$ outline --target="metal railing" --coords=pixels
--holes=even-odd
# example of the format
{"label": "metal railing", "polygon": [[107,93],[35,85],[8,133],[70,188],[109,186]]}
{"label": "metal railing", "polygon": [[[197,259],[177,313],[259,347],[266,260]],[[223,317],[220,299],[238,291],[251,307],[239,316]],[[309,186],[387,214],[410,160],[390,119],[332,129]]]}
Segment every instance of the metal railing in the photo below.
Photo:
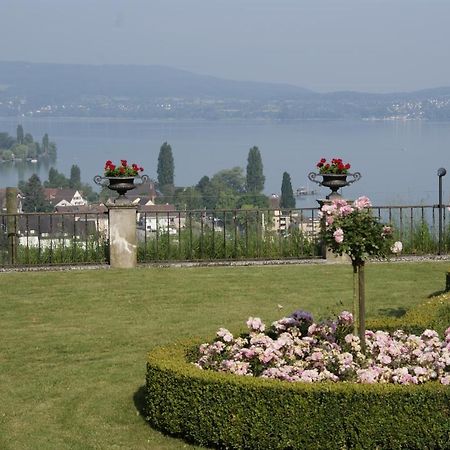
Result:
{"label": "metal railing", "polygon": [[22,214],[0,214],[0,266],[18,266],[104,263],[108,261],[107,235],[108,231],[108,215],[97,213],[26,213]]}
{"label": "metal railing", "polygon": [[319,241],[320,224],[317,208],[304,208],[284,212],[273,210],[224,210],[166,211],[147,213],[139,213],[138,226],[139,251],[138,258],[139,262],[181,260],[188,260],[192,261],[207,260],[275,259],[292,258],[316,258],[321,256]]}
{"label": "metal railing", "polygon": [[[137,212],[138,262],[171,261],[260,260],[322,258],[322,247],[320,241],[320,221],[317,208],[301,208],[286,211],[274,210],[214,210]],[[108,233],[109,227],[108,214],[98,213],[72,213],[59,213],[0,214],[0,267],[17,266],[108,263]],[[450,226],[447,205],[442,210],[442,226],[439,234],[439,205],[400,205],[396,206],[373,206],[372,211],[381,221],[394,226],[396,239],[403,241],[403,254],[412,255],[446,253],[450,253]]]}
{"label": "metal railing", "polygon": [[[441,210],[438,205],[399,205],[397,206],[373,206],[373,212],[382,222],[393,225],[395,230],[395,238],[403,242],[403,253],[409,255],[436,254],[440,251],[447,254],[450,250],[450,225],[448,222],[448,205],[444,205]],[[442,212],[442,227],[439,227],[439,215],[440,209]],[[442,242],[442,248],[438,245]]]}

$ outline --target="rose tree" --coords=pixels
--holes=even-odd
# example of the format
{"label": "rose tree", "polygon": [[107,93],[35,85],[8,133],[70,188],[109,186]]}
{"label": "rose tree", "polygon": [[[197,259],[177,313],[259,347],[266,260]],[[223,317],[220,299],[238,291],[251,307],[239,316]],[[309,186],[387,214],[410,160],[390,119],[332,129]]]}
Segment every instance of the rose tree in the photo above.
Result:
{"label": "rose tree", "polygon": [[[356,292],[358,292],[359,302],[359,336],[364,343],[365,323],[364,266],[366,260],[371,257],[384,258],[391,253],[399,253],[402,249],[401,242],[393,242],[393,227],[382,224],[371,212],[371,203],[368,197],[362,196],[352,203],[339,199],[323,205],[320,212],[323,223],[321,231],[321,236],[327,247],[337,255],[347,254],[351,258],[354,275],[354,309],[356,313]],[[356,284],[356,275],[358,275],[358,284]]]}

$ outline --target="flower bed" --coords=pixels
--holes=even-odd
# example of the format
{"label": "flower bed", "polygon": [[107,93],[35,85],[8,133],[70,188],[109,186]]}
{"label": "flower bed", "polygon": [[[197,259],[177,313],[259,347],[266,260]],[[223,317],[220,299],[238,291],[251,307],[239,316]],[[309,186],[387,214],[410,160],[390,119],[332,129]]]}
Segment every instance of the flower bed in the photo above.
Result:
{"label": "flower bed", "polygon": [[[252,449],[286,449],[387,448],[392,449],[415,448],[450,448],[450,387],[434,380],[420,385],[411,384],[405,385],[386,383],[371,384],[348,382],[294,383],[258,377],[244,376],[207,370],[199,370],[191,361],[198,353],[198,341],[154,349],[149,355],[147,369],[146,398],[146,415],[151,424],[161,430],[199,444],[227,448]],[[431,300],[403,317],[405,329],[420,327],[420,334],[431,324],[442,325],[441,316],[448,318],[450,313],[450,296],[446,295]],[[261,329],[262,323],[250,320],[250,326]],[[221,330],[221,340],[229,340],[228,332]],[[382,327],[381,319],[372,323]],[[388,321],[390,327],[399,319]],[[344,327],[346,319],[343,315]]]}
{"label": "flower bed", "polygon": [[450,385],[450,327],[445,331],[443,342],[436,331],[427,329],[419,336],[413,334],[409,335],[402,330],[397,330],[391,335],[387,331],[366,331],[366,352],[361,352],[360,338],[352,333],[353,325],[352,315],[347,312],[341,313],[336,320],[322,323],[314,323],[311,315],[303,311],[297,311],[290,316],[274,322],[267,331],[264,323],[258,318],[251,318],[246,322],[250,332],[235,338],[227,329],[220,329],[214,342],[203,344],[199,347],[200,356],[195,364],[200,368],[251,376],[301,382],[340,381],[353,381],[361,383],[376,383],[419,384],[427,381],[436,380],[445,385]]}

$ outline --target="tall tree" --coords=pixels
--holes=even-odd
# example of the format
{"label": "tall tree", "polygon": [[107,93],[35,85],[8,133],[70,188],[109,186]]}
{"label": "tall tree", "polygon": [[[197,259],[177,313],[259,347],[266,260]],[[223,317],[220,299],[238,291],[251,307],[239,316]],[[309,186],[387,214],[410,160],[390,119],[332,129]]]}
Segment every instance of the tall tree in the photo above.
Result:
{"label": "tall tree", "polygon": [[280,207],[283,209],[291,209],[296,207],[296,201],[293,192],[290,175],[284,171],[282,181],[281,192]]}
{"label": "tall tree", "polygon": [[160,190],[164,193],[173,192],[174,182],[174,161],[171,147],[166,141],[161,146],[158,158],[157,174],[158,182]]}
{"label": "tall tree", "polygon": [[45,198],[43,189],[40,178],[34,173],[25,184],[21,188],[24,198],[22,206],[24,212],[46,212],[50,211],[51,207],[49,203]]}
{"label": "tall tree", "polygon": [[48,155],[49,149],[49,138],[47,133],[45,133],[42,139],[42,150],[44,155]]}
{"label": "tall tree", "polygon": [[16,131],[17,139],[16,139],[18,144],[23,144],[24,142],[24,132],[23,128],[21,124],[19,124]]}
{"label": "tall tree", "polygon": [[16,144],[16,142],[13,137],[9,135],[10,134],[4,132],[0,132],[0,149],[9,149]]}
{"label": "tall tree", "polygon": [[258,147],[254,146],[249,150],[247,167],[246,182],[246,189],[248,193],[252,193],[254,194],[262,192],[264,188],[265,177],[263,173],[263,166],[260,152]]}
{"label": "tall tree", "polygon": [[48,181],[44,181],[44,186],[48,188],[65,188],[69,187],[69,181],[66,176],[62,173],[58,172],[57,170],[52,167],[51,167],[48,174]]}
{"label": "tall tree", "polygon": [[81,184],[81,173],[80,169],[78,165],[72,165],[71,168],[70,174],[69,187],[76,189],[79,189]]}

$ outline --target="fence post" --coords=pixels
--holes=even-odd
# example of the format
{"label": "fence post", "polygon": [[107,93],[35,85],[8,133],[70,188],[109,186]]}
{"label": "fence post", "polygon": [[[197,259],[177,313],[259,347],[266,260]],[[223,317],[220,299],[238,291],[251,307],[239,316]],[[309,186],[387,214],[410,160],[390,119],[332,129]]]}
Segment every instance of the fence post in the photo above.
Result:
{"label": "fence post", "polygon": [[18,248],[17,229],[17,201],[18,189],[13,187],[6,187],[6,205],[8,217],[7,222],[8,248],[9,259],[9,263],[13,265],[17,262],[17,252]]}
{"label": "fence post", "polygon": [[134,268],[137,264],[137,256],[136,215],[137,209],[135,205],[130,204],[108,205],[109,221],[109,240],[110,244],[109,248],[110,264],[111,268]]}

